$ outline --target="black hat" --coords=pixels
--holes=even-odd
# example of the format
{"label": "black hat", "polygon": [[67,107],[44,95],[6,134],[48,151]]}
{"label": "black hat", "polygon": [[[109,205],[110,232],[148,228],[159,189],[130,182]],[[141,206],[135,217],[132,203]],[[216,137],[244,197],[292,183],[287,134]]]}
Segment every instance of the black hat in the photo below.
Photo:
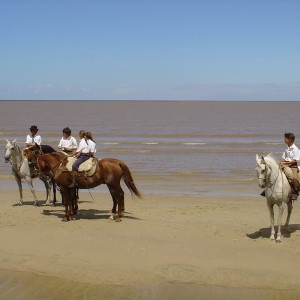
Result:
{"label": "black hat", "polygon": [[38,129],[36,125],[32,125],[29,129],[31,131],[35,130],[38,131]]}

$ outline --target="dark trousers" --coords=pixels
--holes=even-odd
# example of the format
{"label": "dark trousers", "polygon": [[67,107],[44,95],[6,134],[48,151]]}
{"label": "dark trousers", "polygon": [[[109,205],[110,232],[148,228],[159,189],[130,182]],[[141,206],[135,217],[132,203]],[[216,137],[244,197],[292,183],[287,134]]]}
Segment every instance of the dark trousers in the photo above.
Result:
{"label": "dark trousers", "polygon": [[72,167],[72,171],[78,171],[80,164],[81,164],[85,161],[89,159],[90,156],[88,155],[80,155],[74,163],[73,163]]}

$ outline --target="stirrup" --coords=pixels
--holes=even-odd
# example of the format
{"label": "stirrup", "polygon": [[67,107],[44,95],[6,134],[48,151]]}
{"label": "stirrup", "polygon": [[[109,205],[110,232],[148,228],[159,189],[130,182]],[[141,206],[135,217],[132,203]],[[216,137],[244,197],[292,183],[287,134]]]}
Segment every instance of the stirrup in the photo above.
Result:
{"label": "stirrup", "polygon": [[77,183],[73,181],[68,187],[76,187],[77,185]]}

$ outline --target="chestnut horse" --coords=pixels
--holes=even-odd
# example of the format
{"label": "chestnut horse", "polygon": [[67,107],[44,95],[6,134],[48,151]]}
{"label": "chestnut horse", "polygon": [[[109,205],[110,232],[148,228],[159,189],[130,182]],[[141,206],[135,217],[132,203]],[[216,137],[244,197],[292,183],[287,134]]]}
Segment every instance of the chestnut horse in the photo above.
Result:
{"label": "chestnut horse", "polygon": [[72,182],[72,176],[71,172],[67,171],[65,166],[67,162],[67,155],[60,152],[55,152],[38,156],[38,166],[41,174],[49,175],[53,176],[54,180],[61,190],[62,196],[65,202],[65,216],[63,221],[68,221],[73,218],[73,215],[76,214],[77,206],[73,204],[76,200],[76,188],[83,189],[90,189],[102,184],[106,184],[112,197],[113,202],[112,215],[110,218],[117,219],[122,216],[125,210],[124,199],[124,192],[120,183],[121,179],[123,179],[130,192],[140,198],[141,198],[141,194],[136,187],[130,171],[126,164],[120,160],[112,158],[106,158],[98,160],[95,173],[91,176],[86,176],[84,172],[79,172],[77,179],[78,187],[69,187]]}

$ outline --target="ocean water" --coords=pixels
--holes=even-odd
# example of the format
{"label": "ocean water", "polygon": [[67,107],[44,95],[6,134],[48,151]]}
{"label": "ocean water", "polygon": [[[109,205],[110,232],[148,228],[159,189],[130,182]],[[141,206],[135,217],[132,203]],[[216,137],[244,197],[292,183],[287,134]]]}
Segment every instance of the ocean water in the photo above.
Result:
{"label": "ocean water", "polygon": [[[72,130],[72,135],[78,138],[78,132],[82,129],[91,131],[97,144],[98,157],[114,157],[125,161],[129,167],[140,190],[145,194],[196,195],[254,195],[259,192],[255,171],[255,154],[273,153],[278,160],[285,148],[283,138],[284,132],[293,132],[300,137],[300,119],[299,114],[300,102],[224,102],[162,101],[0,101],[0,145],[4,154],[5,139],[16,139],[22,147],[31,125],[37,125],[44,144],[48,144],[56,148],[61,137],[63,128],[69,126]],[[10,176],[11,166],[0,159],[0,187],[16,187]],[[42,184],[36,180],[35,185],[36,189],[43,189]],[[107,190],[99,188],[99,193]]]}

